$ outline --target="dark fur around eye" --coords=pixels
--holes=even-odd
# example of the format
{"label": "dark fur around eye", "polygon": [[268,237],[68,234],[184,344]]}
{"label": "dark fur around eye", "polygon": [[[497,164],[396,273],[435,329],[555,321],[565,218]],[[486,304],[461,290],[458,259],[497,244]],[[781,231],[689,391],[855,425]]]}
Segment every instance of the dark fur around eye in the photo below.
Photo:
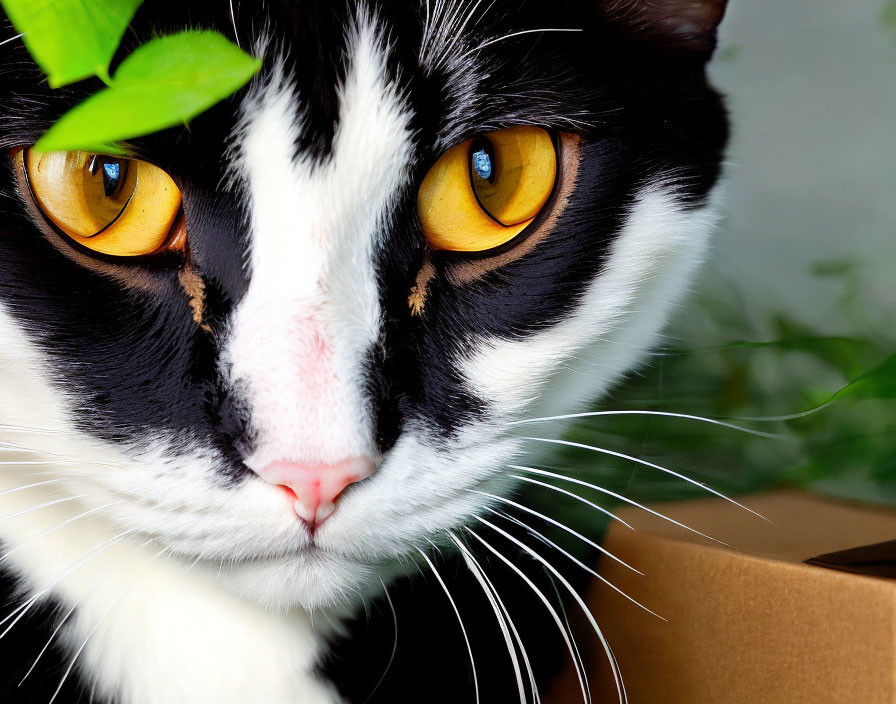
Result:
{"label": "dark fur around eye", "polygon": [[[468,24],[452,49],[423,44],[426,3],[371,0],[360,5],[375,20],[388,51],[385,72],[408,117],[413,151],[377,233],[372,259],[380,314],[375,343],[363,353],[361,391],[378,452],[387,454],[410,426],[438,447],[457,437],[467,423],[488,416],[493,401],[468,384],[463,367],[480,339],[524,340],[571,317],[590,283],[599,276],[643,186],[657,181],[671,185],[682,208],[700,208],[717,181],[728,129],[724,105],[704,75],[708,37],[700,36],[701,51],[628,39],[615,18],[599,17],[590,3],[540,0],[523,3],[499,0]],[[146,447],[164,437],[176,448],[198,447],[219,459],[217,480],[231,491],[250,475],[243,462],[258,440],[244,388],[229,383],[225,346],[231,320],[252,282],[251,254],[253,217],[247,186],[233,175],[232,161],[242,139],[241,104],[251,87],[193,120],[188,128],[174,128],[134,141],[136,152],[171,174],[182,190],[191,264],[187,285],[181,264],[116,276],[79,264],[50,243],[25,207],[11,163],[0,171],[0,302],[45,357],[52,382],[76,413],[77,431],[126,449]],[[530,125],[579,137],[576,181],[548,231],[528,252],[474,277],[457,277],[448,258],[431,257],[423,313],[413,316],[407,299],[428,256],[416,209],[417,186],[438,156],[453,145],[486,132],[516,125]],[[340,96],[347,73],[346,58],[359,3],[348,0],[272,0],[229,4],[146,0],[126,36],[118,60],[152,36],[198,25],[263,46],[266,62],[254,86],[275,81],[277,65],[295,97],[294,122],[303,126],[287,157],[323,167],[332,158],[340,127]],[[0,44],[0,148],[29,146],[65,111],[101,86],[97,80],[51,91],[19,41]],[[348,647],[326,664],[340,678],[351,701],[365,701],[384,664]],[[461,677],[421,687],[433,701],[463,701],[470,692]],[[21,692],[32,701],[48,700],[56,679],[32,677]],[[429,674],[430,650],[407,655],[406,670]],[[29,665],[33,654],[10,654],[10,639],[3,639],[7,663]],[[203,316],[197,325],[195,292],[202,291]],[[333,198],[351,199],[351,189],[335,188]],[[390,679],[382,692],[394,694],[397,683]],[[582,32],[551,32],[540,28],[572,28]]]}
{"label": "dark fur around eye", "polygon": [[[408,358],[397,378],[370,384],[398,398],[375,400],[377,408],[408,407],[448,431],[482,404],[458,389],[450,360],[470,334],[520,336],[561,319],[598,268],[639,184],[663,172],[678,181],[683,198],[698,204],[716,179],[727,127],[720,99],[706,84],[702,62],[687,58],[659,62],[647,51],[617,42],[576,3],[531,3],[510,12],[498,7],[483,22],[471,24],[463,40],[470,46],[522,29],[557,26],[586,27],[582,34],[545,33],[501,41],[468,56],[463,66],[441,65],[430,71],[419,64],[422,18],[394,4],[375,8],[392,42],[389,70],[409,101],[420,152],[413,168],[419,179],[440,151],[463,138],[506,125],[529,124],[581,133],[585,139],[577,190],[551,236],[533,254],[466,286],[453,286],[441,268],[430,285],[425,322],[409,319],[406,300],[423,255],[410,188],[398,198],[392,227],[379,254],[380,299],[387,313],[379,359]],[[73,373],[69,383],[98,408],[94,429],[99,433],[128,434],[127,426],[151,424],[175,433],[210,430],[203,399],[216,383],[205,371],[214,367],[214,346],[201,341],[174,273],[160,276],[155,292],[136,295],[66,261],[36,239],[7,178],[2,206],[6,216],[3,265],[4,299],[39,295],[41,307],[20,306],[33,330],[67,352],[65,362],[77,360],[81,340],[92,339],[82,353],[93,358],[96,344],[117,350]],[[187,131],[169,130],[139,141],[137,149],[171,172],[184,185],[190,245],[206,285],[211,319],[225,317],[247,284],[241,262],[246,245],[240,201],[223,193],[219,185],[226,180],[221,151],[236,123],[235,101],[228,101],[198,118]],[[264,8],[241,7],[237,20],[244,32],[276,15],[269,46],[290,46],[290,77],[307,100],[302,107],[306,128],[296,150],[325,160],[337,127],[338,87],[346,66],[339,60],[350,3],[271,3]],[[89,83],[67,91],[47,91],[18,43],[1,48],[8,55],[0,99],[0,140],[8,146],[31,143],[58,115],[96,86]],[[122,52],[153,32],[180,27],[192,18],[174,3],[150,1],[140,14]],[[203,15],[202,22],[227,32],[231,21],[225,6]],[[53,286],[40,285],[32,273],[39,268]],[[165,359],[168,372],[161,376],[153,360]],[[370,364],[371,378],[383,374],[383,366]],[[73,301],[70,290],[91,292]]]}

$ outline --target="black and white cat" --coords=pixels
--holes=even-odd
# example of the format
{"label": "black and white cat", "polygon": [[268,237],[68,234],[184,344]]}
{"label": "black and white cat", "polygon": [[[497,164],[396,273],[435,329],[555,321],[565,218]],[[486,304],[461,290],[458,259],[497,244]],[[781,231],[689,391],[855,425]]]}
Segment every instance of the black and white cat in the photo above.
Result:
{"label": "black and white cat", "polygon": [[[132,142],[133,160],[59,156],[54,171],[27,149],[63,112],[98,86],[49,90],[19,40],[0,45],[0,143],[9,155],[0,176],[0,562],[9,596],[0,619],[3,701],[73,701],[82,696],[125,704],[362,702],[350,674],[392,649],[391,636],[365,654],[337,644],[359,642],[366,624],[358,611],[444,550],[450,561],[456,538],[476,555],[484,552],[464,526],[490,540],[501,537],[473,517],[499,521],[486,509],[515,490],[507,468],[525,445],[512,420],[579,411],[641,360],[690,282],[718,216],[716,185],[728,129],[724,108],[704,76],[724,0],[290,0],[190,2],[146,0],[124,41],[123,53],[156,34],[194,27],[218,29],[263,58],[263,68],[246,89],[189,124]],[[129,169],[138,174],[115,225],[116,242],[98,245],[109,230],[78,234],[51,194],[72,184],[100,183],[97,199],[115,199]],[[433,691],[413,691],[412,677],[380,692],[381,701],[472,701],[467,670],[445,677],[432,665]],[[169,205],[144,191],[155,172],[168,174],[181,194],[162,244],[152,250],[115,249],[159,226]],[[435,657],[442,630],[425,630],[416,647]],[[512,701],[518,697],[512,678],[502,694],[482,701]],[[589,375],[568,371],[571,358],[589,361]]]}

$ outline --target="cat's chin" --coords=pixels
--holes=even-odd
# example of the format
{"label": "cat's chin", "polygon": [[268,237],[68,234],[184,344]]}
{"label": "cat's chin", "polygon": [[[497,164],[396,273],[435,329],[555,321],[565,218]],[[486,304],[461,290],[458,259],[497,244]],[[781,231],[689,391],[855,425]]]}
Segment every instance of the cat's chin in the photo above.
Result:
{"label": "cat's chin", "polygon": [[382,579],[376,567],[359,563],[343,556],[316,548],[309,548],[293,555],[267,559],[237,562],[223,568],[216,575],[217,581],[225,588],[243,599],[255,602],[266,609],[275,610],[303,609],[307,611],[323,610],[349,614],[362,605],[363,601],[382,589]]}

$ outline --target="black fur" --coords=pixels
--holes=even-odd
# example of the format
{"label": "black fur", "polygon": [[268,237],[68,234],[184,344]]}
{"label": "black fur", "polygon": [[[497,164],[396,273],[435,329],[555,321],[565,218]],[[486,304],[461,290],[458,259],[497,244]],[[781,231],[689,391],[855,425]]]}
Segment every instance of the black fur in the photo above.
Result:
{"label": "black fur", "polygon": [[[57,641],[42,655],[37,667],[29,675],[29,670],[43,648],[50,640],[58,618],[65,614],[66,609],[51,599],[33,607],[0,642],[0,701],[10,704],[29,704],[49,702],[71,660],[72,654],[64,652]],[[21,604],[21,595],[16,578],[4,569],[0,572],[0,618],[6,618],[12,610],[11,604]],[[56,699],[61,704],[75,704],[91,701],[90,693],[76,676],[67,679]],[[100,700],[94,697],[93,702],[100,704]],[[10,624],[5,623],[3,630]]]}
{"label": "black fur", "polygon": [[[381,597],[359,614],[349,629],[349,636],[336,640],[321,669],[325,676],[338,684],[347,701],[372,704],[411,701],[451,704],[475,702],[475,691],[470,660],[455,612],[427,565],[420,560],[420,571],[389,586],[389,599]],[[446,551],[433,557],[436,566],[458,603],[474,655],[481,701],[488,704],[516,701],[518,697],[512,662],[491,605],[461,558]],[[569,658],[567,647],[544,604],[513,571],[471,537],[465,541],[492,581],[525,645],[540,690],[544,692],[561,665]],[[567,615],[585,657],[601,647],[587,625],[577,628],[582,620],[563,594],[563,586],[532,558],[520,556],[514,561],[549,600],[562,619]],[[581,590],[585,585],[584,572],[567,569],[548,550],[529,538],[526,542],[557,566],[567,580]],[[520,552],[513,544],[484,527],[475,530],[504,554],[515,557]],[[491,521],[521,540],[525,534],[509,521],[491,517]],[[520,656],[523,678],[528,689],[527,673]]]}
{"label": "black fur", "polygon": [[[385,233],[377,262],[384,323],[379,343],[368,353],[368,392],[380,448],[386,453],[409,420],[421,421],[437,435],[451,433],[471,417],[487,412],[487,403],[463,389],[455,364],[473,335],[522,338],[563,318],[599,270],[640,185],[658,174],[673,174],[685,202],[699,204],[717,179],[728,128],[720,98],[706,82],[702,56],[657,54],[649,43],[629,43],[595,19],[586,4],[566,1],[496,2],[486,19],[471,24],[464,39],[472,48],[488,38],[535,27],[586,27],[582,34],[530,34],[499,42],[468,58],[481,76],[466,95],[452,94],[452,66],[428,73],[417,64],[423,11],[414,1],[370,1],[393,47],[388,70],[412,106],[417,152],[411,186],[398,196],[393,229]],[[223,478],[237,482],[247,471],[240,460],[252,449],[252,431],[239,390],[227,390],[218,376],[218,338],[195,324],[174,266],[146,261],[121,274],[144,281],[138,288],[82,267],[55,247],[26,214],[10,165],[0,170],[0,300],[54,358],[55,381],[85,409],[79,420],[84,431],[117,443],[162,434],[202,441],[221,452]],[[556,131],[577,131],[584,139],[577,188],[552,233],[527,256],[461,287],[448,277],[449,258],[432,256],[435,271],[422,317],[411,317],[406,297],[427,254],[416,213],[416,187],[434,160],[449,145],[488,129],[530,123]],[[237,121],[239,94],[196,119],[190,125],[135,140],[136,152],[167,169],[183,189],[191,258],[207,285],[207,322],[214,332],[244,294],[252,273],[241,267],[248,242],[239,198],[224,190],[224,151]],[[235,18],[241,38],[269,34],[272,53],[286,50],[288,75],[300,93],[307,127],[295,149],[323,161],[329,155],[338,120],[337,87],[343,75],[349,0],[238,2]],[[399,613],[399,656],[372,701],[471,701],[466,655],[453,615],[434,581],[411,577],[389,590]],[[18,41],[0,47],[0,147],[31,145],[60,114],[99,86],[92,80],[65,90],[49,90]],[[392,615],[381,599],[322,665],[353,702],[365,702],[386,664],[392,644]],[[23,689],[14,686],[50,634],[51,606],[19,624],[0,643],[0,698],[5,702],[48,701],[63,662],[52,648]],[[485,702],[506,701],[511,672],[490,609],[470,576],[453,557],[442,571],[475,628],[474,645],[486,659],[480,671]],[[233,35],[227,4],[146,0],[119,56],[156,34],[199,25]],[[518,624],[531,634],[533,663],[545,679],[564,649],[538,603],[496,561],[491,561]],[[73,678],[58,702],[87,700]],[[551,587],[539,570],[528,569],[548,593]]]}

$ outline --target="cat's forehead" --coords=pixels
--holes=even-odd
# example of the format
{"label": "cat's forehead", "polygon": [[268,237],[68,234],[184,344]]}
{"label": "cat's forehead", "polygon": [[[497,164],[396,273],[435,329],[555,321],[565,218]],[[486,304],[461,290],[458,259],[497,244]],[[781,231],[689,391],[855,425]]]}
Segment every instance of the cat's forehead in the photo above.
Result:
{"label": "cat's forehead", "polygon": [[[263,3],[254,9],[251,23],[240,14],[247,11],[237,6],[231,19],[238,40],[254,45],[267,64],[256,82],[287,81],[294,94],[294,109],[304,126],[297,147],[317,155],[327,155],[337,128],[349,70],[365,62],[382,73],[384,87],[397,89],[406,107],[414,112],[414,127],[420,144],[438,152],[473,134],[514,124],[538,124],[546,127],[573,128],[582,89],[573,60],[558,49],[560,36],[567,41],[581,31],[584,19],[568,12],[544,12],[544,3],[531,3],[524,9],[500,0],[487,4],[465,0],[418,0],[372,3],[348,0],[334,3]],[[376,57],[370,56],[371,37],[376,44]]]}
{"label": "cat's forehead", "polygon": [[[352,0],[297,2],[282,0],[258,3],[221,1],[206,4],[201,15],[183,3],[160,0],[145,4],[123,40],[117,61],[152,37],[189,28],[215,29],[262,59],[263,66],[251,85],[287,84],[293,97],[292,109],[303,125],[293,149],[317,158],[327,157],[340,121],[339,112],[350,66],[364,60],[371,35],[378,42],[376,63],[386,86],[397,89],[406,109],[413,114],[415,140],[427,159],[473,134],[516,124],[534,124],[548,128],[577,129],[587,125],[586,104],[592,97],[594,81],[583,80],[583,73],[599,68],[600,60],[583,62],[575,55],[587,18],[582,13],[536,1],[521,7],[503,0],[485,3],[462,0],[407,0],[383,2]],[[16,57],[5,62],[0,82],[10,88],[0,100],[5,147],[33,143],[58,117],[97,88],[88,81],[61,91],[50,90],[20,43],[7,47]],[[186,175],[200,160],[204,146],[210,159],[238,125],[237,97],[194,120],[192,133],[167,140],[156,135],[136,141],[140,153]],[[188,138],[193,157],[180,165],[177,153]],[[29,118],[9,120],[9,114]]]}

